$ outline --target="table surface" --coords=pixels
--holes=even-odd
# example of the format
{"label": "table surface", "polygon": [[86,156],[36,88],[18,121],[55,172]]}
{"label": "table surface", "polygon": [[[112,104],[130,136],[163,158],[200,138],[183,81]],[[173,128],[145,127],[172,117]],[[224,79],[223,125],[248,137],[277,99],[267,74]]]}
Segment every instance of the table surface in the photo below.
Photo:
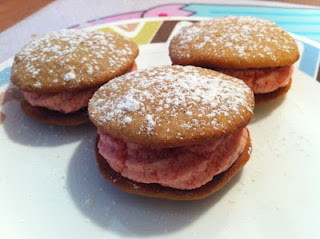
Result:
{"label": "table surface", "polygon": [[[91,20],[111,15],[149,9],[158,5],[178,3],[190,3],[190,0],[154,0],[150,1],[140,0],[58,0],[28,0],[28,4],[24,4],[25,0],[0,0],[0,62],[1,62],[12,56],[32,37],[52,31],[70,27],[77,24],[82,24]],[[289,3],[298,4],[302,4],[307,7],[314,6],[320,6],[320,0],[277,0],[272,2],[268,1],[271,6],[284,6]],[[204,0],[200,3],[221,3],[221,1]],[[240,2],[227,0],[222,4],[237,4]],[[255,5],[259,5],[260,1],[256,1]]]}

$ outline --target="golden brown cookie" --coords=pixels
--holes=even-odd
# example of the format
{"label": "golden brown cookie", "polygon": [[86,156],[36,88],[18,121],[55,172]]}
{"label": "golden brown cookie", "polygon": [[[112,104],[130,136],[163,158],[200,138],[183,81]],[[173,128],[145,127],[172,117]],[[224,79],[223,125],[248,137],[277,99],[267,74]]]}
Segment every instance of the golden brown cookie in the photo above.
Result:
{"label": "golden brown cookie", "polygon": [[109,80],[126,72],[132,66],[139,51],[138,46],[132,41],[118,34],[96,31],[72,30],[62,30],[62,31],[50,33],[38,38],[32,40],[23,47],[16,55],[12,66],[11,77],[12,82],[23,91],[43,93],[56,93],[66,91],[77,91],[101,85]]}
{"label": "golden brown cookie", "polygon": [[222,136],[230,134],[244,128],[253,116],[254,99],[252,91],[241,80],[207,69],[191,66],[162,66],[134,72],[120,76],[109,82],[98,89],[90,101],[88,108],[90,119],[98,128],[116,138],[141,145],[165,148],[199,144],[216,139]]}
{"label": "golden brown cookie", "polygon": [[276,67],[290,65],[297,61],[299,57],[299,53],[297,45],[293,38],[286,32],[275,24],[266,20],[250,17],[241,17],[227,16],[229,17],[215,18],[210,20],[198,22],[186,28],[176,35],[170,43],[169,52],[173,64],[186,65],[192,65],[204,67],[212,69],[219,68],[239,69]]}
{"label": "golden brown cookie", "polygon": [[116,172],[110,167],[105,159],[100,155],[97,145],[99,140],[99,136],[98,135],[96,142],[95,152],[99,170],[104,177],[112,184],[120,189],[129,193],[136,194],[144,196],[151,197],[161,198],[173,200],[195,200],[202,199],[210,195],[224,187],[231,179],[246,163],[249,160],[251,152],[251,144],[250,137],[248,137],[247,143],[245,148],[243,152],[239,157],[235,163],[226,171],[218,175],[213,177],[211,181],[199,188],[191,190],[184,190],[176,189],[168,187],[164,187],[158,184],[148,184],[135,182],[129,179],[124,177],[120,174]]}

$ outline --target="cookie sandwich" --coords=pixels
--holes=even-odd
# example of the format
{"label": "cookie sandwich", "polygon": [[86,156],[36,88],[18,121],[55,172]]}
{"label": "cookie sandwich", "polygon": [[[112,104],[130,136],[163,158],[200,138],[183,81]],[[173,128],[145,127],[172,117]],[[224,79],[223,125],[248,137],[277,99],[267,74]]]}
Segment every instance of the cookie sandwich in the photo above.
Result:
{"label": "cookie sandwich", "polygon": [[88,117],[87,108],[89,100],[98,87],[112,79],[129,71],[136,67],[135,60],[139,51],[138,46],[132,41],[118,34],[95,31],[73,30],[61,30],[63,31],[53,32],[32,40],[23,47],[15,56],[11,72],[11,82],[20,89],[22,94],[21,101],[22,110],[29,116],[46,123],[50,123],[60,125],[78,125],[89,121]]}
{"label": "cookie sandwich", "polygon": [[299,53],[297,45],[293,38],[286,32],[275,24],[269,21],[252,17],[240,17],[228,16],[199,22],[191,25],[183,30],[174,37],[170,43],[169,52],[173,64],[186,65],[194,65],[212,69],[243,80],[251,88],[255,95],[256,104],[261,104],[273,100],[289,91],[293,69],[293,64],[299,59]]}
{"label": "cookie sandwich", "polygon": [[118,77],[102,86],[95,93],[89,103],[88,109],[90,120],[98,127],[98,135],[96,149],[96,156],[99,170],[110,183],[127,192],[150,197],[155,197],[176,200],[194,200],[204,198],[223,187],[249,159],[251,150],[249,132],[246,127],[253,115],[254,99],[252,91],[243,81],[212,70],[191,66],[162,66],[134,72]]}

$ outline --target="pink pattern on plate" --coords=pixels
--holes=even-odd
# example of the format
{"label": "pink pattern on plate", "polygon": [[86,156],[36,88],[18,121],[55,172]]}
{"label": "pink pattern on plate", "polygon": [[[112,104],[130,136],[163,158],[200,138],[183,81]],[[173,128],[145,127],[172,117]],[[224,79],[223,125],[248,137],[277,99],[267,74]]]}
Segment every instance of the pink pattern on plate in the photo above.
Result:
{"label": "pink pattern on plate", "polygon": [[161,6],[151,9],[147,11],[146,10],[142,17],[158,17],[177,16],[189,16],[193,14],[192,12],[187,11],[180,9],[186,6],[185,4],[174,4],[172,5],[167,5]]}
{"label": "pink pattern on plate", "polygon": [[[189,16],[193,14],[193,12],[183,10],[181,9],[187,5],[184,4],[174,4],[170,5],[166,5],[157,7],[144,11],[135,12],[122,14],[119,15],[109,16],[99,19],[93,20],[88,22],[91,26],[98,25],[104,23],[114,22],[119,21],[133,19],[137,19],[147,17],[157,17],[178,16]],[[76,25],[78,26],[70,27],[76,29],[81,29],[85,27],[84,25]]]}

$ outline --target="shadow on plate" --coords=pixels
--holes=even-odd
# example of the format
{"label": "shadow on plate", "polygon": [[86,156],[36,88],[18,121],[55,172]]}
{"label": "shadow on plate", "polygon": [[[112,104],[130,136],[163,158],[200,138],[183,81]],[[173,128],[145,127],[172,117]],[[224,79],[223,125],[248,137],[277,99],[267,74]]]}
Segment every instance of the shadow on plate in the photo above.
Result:
{"label": "shadow on plate", "polygon": [[105,229],[123,236],[146,236],[170,233],[180,230],[196,221],[201,215],[205,213],[219,201],[232,187],[241,178],[241,171],[221,190],[205,199],[196,201],[173,201],[160,199],[150,198],[129,194],[118,189],[105,180],[98,170],[95,158],[94,147],[96,138],[92,136],[92,139],[82,142],[76,150],[68,166],[67,181],[67,187],[76,205],[85,216],[92,222]]}
{"label": "shadow on plate", "polygon": [[271,116],[272,113],[285,102],[285,98],[286,96],[284,95],[273,101],[262,105],[256,106],[254,110],[254,115],[250,123],[250,124],[254,124],[259,122],[259,121]]}
{"label": "shadow on plate", "polygon": [[20,106],[20,91],[15,87],[10,86],[5,92],[0,95],[2,108],[1,111],[1,120],[4,131],[8,136],[10,140],[23,145],[42,147],[41,146],[47,147],[61,145],[71,143],[83,139],[88,132],[96,131],[96,128],[90,123],[85,124],[73,127],[72,126],[68,127],[45,124],[35,120],[25,115]]}

